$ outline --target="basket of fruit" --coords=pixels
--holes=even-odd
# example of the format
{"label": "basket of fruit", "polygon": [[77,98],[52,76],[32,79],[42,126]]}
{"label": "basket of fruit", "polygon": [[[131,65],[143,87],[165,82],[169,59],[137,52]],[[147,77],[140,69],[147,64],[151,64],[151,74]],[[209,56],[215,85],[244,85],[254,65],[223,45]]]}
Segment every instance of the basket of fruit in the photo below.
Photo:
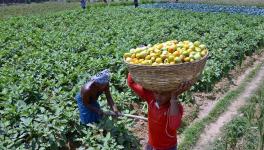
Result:
{"label": "basket of fruit", "polygon": [[129,53],[124,53],[124,61],[127,65],[130,73],[134,81],[141,85],[145,88],[149,90],[156,91],[171,91],[177,89],[178,85],[182,82],[187,81],[192,81],[192,83],[195,83],[199,77],[204,67],[207,60],[208,54],[208,50],[204,44],[202,44],[198,41],[193,42],[187,41],[178,42],[177,40],[174,40],[163,43],[159,43],[152,46],[150,45],[134,49],[131,49]]}

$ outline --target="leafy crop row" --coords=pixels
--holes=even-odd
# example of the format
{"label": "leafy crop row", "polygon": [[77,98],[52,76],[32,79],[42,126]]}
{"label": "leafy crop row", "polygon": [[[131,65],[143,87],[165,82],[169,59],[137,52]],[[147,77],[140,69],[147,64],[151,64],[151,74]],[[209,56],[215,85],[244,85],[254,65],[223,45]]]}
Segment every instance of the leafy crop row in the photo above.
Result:
{"label": "leafy crop row", "polygon": [[253,15],[264,15],[264,8],[259,8],[252,6],[234,6],[216,5],[204,4],[186,3],[158,3],[154,4],[145,4],[140,7],[147,8],[162,8],[171,9],[188,10],[198,12],[212,12],[217,13],[222,12],[235,14],[237,13]]}
{"label": "leafy crop row", "polygon": [[[101,148],[105,145],[112,146],[105,149],[120,149],[124,147],[134,149],[138,148],[137,140],[129,130],[131,124],[131,120],[104,119],[103,124],[96,127],[86,127],[79,124],[77,105],[74,99],[75,94],[79,91],[81,85],[95,73],[105,68],[110,68],[112,73],[111,84],[111,93],[119,108],[128,113],[134,113],[131,108],[131,102],[139,102],[135,95],[131,93],[126,84],[127,69],[122,61],[123,53],[134,47],[151,43],[156,43],[173,39],[193,41],[197,40],[207,44],[210,52],[210,57],[201,79],[196,85],[194,90],[204,90],[209,89],[231,69],[242,62],[245,54],[250,55],[257,49],[264,45],[264,19],[260,17],[237,15],[183,12],[167,10],[136,9],[129,7],[111,7],[107,8],[92,8],[86,11],[69,11],[41,17],[15,17],[0,22],[0,119],[0,147],[15,148],[51,148],[64,147],[67,142],[73,142],[76,146]],[[106,102],[100,102],[106,109]]]}

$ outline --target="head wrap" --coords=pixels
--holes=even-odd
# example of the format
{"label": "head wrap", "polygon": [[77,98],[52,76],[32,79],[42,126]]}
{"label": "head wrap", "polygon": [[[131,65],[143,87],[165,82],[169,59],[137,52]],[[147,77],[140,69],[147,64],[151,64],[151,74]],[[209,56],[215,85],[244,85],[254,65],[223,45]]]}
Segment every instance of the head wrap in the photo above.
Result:
{"label": "head wrap", "polygon": [[110,75],[110,71],[107,69],[106,69],[102,71],[92,77],[91,80],[95,82],[96,83],[101,84],[105,84],[109,83]]}

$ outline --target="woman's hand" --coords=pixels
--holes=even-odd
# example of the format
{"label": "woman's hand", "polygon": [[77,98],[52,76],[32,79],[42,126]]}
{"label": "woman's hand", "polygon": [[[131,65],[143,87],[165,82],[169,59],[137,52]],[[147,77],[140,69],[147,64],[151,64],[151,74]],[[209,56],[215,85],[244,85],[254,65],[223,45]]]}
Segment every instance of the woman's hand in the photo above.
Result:
{"label": "woman's hand", "polygon": [[112,109],[113,107],[113,111],[116,115],[117,116],[121,115],[121,114],[117,107],[115,106],[117,105],[113,105]]}
{"label": "woman's hand", "polygon": [[101,116],[104,116],[105,114],[106,113],[101,110],[100,109],[97,113]]}

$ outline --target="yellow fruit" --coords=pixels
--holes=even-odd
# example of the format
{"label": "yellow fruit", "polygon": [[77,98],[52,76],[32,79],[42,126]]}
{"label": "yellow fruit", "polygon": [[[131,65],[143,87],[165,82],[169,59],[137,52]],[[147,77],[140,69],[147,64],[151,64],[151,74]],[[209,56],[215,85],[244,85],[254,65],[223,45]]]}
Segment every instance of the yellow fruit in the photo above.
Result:
{"label": "yellow fruit", "polygon": [[169,55],[168,60],[170,62],[174,62],[174,56],[173,55]]}
{"label": "yellow fruit", "polygon": [[183,54],[185,56],[189,56],[189,52],[187,51],[183,51],[182,55]]}
{"label": "yellow fruit", "polygon": [[179,51],[180,53],[181,49],[180,46],[179,48],[178,46],[177,51]]}
{"label": "yellow fruit", "polygon": [[130,49],[130,53],[134,53],[135,49]]}
{"label": "yellow fruit", "polygon": [[191,49],[186,50],[190,53],[194,50]]}
{"label": "yellow fruit", "polygon": [[200,52],[201,50],[201,48],[199,47],[195,47],[195,51]]}
{"label": "yellow fruit", "polygon": [[139,54],[140,58],[144,58],[148,55],[147,51],[143,51]]}
{"label": "yellow fruit", "polygon": [[166,47],[164,47],[160,50],[164,51],[168,51],[168,48]]}
{"label": "yellow fruit", "polygon": [[131,62],[132,60],[132,58],[128,57],[127,59],[126,57],[126,62]]}
{"label": "yellow fruit", "polygon": [[139,63],[138,59],[134,58],[136,59],[134,59],[131,61],[135,64],[138,64]]}
{"label": "yellow fruit", "polygon": [[174,63],[181,63],[182,61],[183,60],[179,57],[175,57],[174,61],[176,62]]}
{"label": "yellow fruit", "polygon": [[139,59],[139,63],[142,63],[144,60],[145,59]]}
{"label": "yellow fruit", "polygon": [[145,58],[146,60],[150,60],[151,58],[150,54],[149,56],[148,54]]}
{"label": "yellow fruit", "polygon": [[163,44],[159,44],[157,47],[158,49],[162,49],[163,48]]}
{"label": "yellow fruit", "polygon": [[194,44],[195,47],[199,47],[200,43],[199,41],[195,41]]}
{"label": "yellow fruit", "polygon": [[152,66],[156,66],[160,64],[156,63],[155,61],[152,65]]}
{"label": "yellow fruit", "polygon": [[161,60],[165,60],[167,57],[167,55],[163,54],[162,54],[159,56],[163,59]]}
{"label": "yellow fruit", "polygon": [[179,42],[176,46],[180,48],[182,48],[184,44],[182,43],[184,42]]}
{"label": "yellow fruit", "polygon": [[184,61],[185,56],[184,55],[180,55],[179,58],[182,60],[180,61]]}
{"label": "yellow fruit", "polygon": [[143,49],[137,48],[134,50],[134,53],[140,53],[142,50]]}
{"label": "yellow fruit", "polygon": [[144,65],[150,65],[151,63],[151,61],[149,60],[145,60],[141,63]]}
{"label": "yellow fruit", "polygon": [[159,55],[163,52],[161,50],[157,49],[155,49],[154,52],[155,54]]}
{"label": "yellow fruit", "polygon": [[200,59],[208,54],[208,51],[205,44],[202,44],[198,41],[193,42],[186,40],[184,41],[170,40],[162,43],[158,43],[154,45],[153,46],[149,44],[148,46],[138,48],[130,49],[130,52],[126,53],[124,53],[123,57],[126,62],[133,64],[152,65],[154,66],[159,65],[163,65],[176,64],[186,62],[193,62],[196,60],[200,60]]}
{"label": "yellow fruit", "polygon": [[198,47],[202,49],[202,50],[206,48],[206,45],[202,44]]}
{"label": "yellow fruit", "polygon": [[190,58],[189,57],[185,57],[187,58],[184,58],[185,63],[186,62],[190,62]]}
{"label": "yellow fruit", "polygon": [[151,57],[151,61],[154,62],[155,62],[156,58],[157,57]]}
{"label": "yellow fruit", "polygon": [[147,65],[151,65],[152,63],[151,59],[150,61],[149,59],[147,62]]}
{"label": "yellow fruit", "polygon": [[194,56],[194,59],[197,60],[201,59],[201,57],[200,53],[196,53]]}
{"label": "yellow fruit", "polygon": [[188,49],[189,47],[189,45],[188,44],[185,44],[184,43],[183,48]]}
{"label": "yellow fruit", "polygon": [[167,51],[162,51],[162,55],[168,55],[170,53]]}
{"label": "yellow fruit", "polygon": [[136,58],[139,59],[140,59],[140,53],[136,53]]}
{"label": "yellow fruit", "polygon": [[190,45],[189,48],[190,49],[193,51],[195,50],[195,46],[194,45]]}
{"label": "yellow fruit", "polygon": [[162,63],[162,59],[160,58],[156,58],[156,61],[154,62],[158,63]]}
{"label": "yellow fruit", "polygon": [[180,56],[180,52],[179,51],[175,51],[173,54],[175,57]]}
{"label": "yellow fruit", "polygon": [[150,53],[150,56],[153,57],[157,57],[157,54],[153,52],[154,53]]}
{"label": "yellow fruit", "polygon": [[182,52],[188,50],[186,48],[182,48],[181,50]]}
{"label": "yellow fruit", "polygon": [[175,62],[170,62],[171,65],[175,64]]}
{"label": "yellow fruit", "polygon": [[176,44],[179,42],[176,40],[172,40],[173,43]]}
{"label": "yellow fruit", "polygon": [[149,48],[149,51],[154,51],[154,49],[156,48],[153,47]]}
{"label": "yellow fruit", "polygon": [[125,53],[124,56],[125,58],[130,57],[131,57],[132,54],[130,53]]}
{"label": "yellow fruit", "polygon": [[191,42],[187,40],[188,41],[183,41],[184,44],[189,44]]}
{"label": "yellow fruit", "polygon": [[172,42],[171,41],[167,41],[167,42],[164,43],[168,45],[172,44]]}
{"label": "yellow fruit", "polygon": [[196,54],[197,53],[193,51],[191,52],[190,52],[189,56],[192,56]]}
{"label": "yellow fruit", "polygon": [[206,55],[207,54],[207,50],[203,50],[201,53],[201,55],[202,57]]}

